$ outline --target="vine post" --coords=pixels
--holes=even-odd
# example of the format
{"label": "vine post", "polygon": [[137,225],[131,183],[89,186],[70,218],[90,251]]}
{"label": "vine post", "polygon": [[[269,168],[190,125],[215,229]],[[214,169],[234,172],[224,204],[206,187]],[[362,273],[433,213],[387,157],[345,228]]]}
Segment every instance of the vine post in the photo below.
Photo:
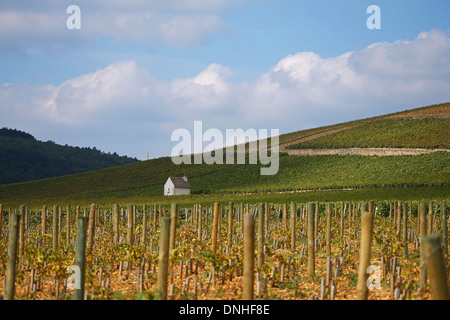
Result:
{"label": "vine post", "polygon": [[296,221],[297,211],[296,204],[295,202],[291,202],[290,222],[291,242],[291,250],[294,251],[296,246],[296,229],[295,231]]}
{"label": "vine post", "polygon": [[448,255],[448,233],[447,218],[446,207],[446,203],[444,200],[441,204],[441,215],[443,234],[443,247],[444,245],[443,251],[446,256]]}
{"label": "vine post", "polygon": [[331,204],[329,203],[327,203],[326,208],[327,216],[327,220],[326,243],[326,256],[331,256],[331,217],[332,211]]}
{"label": "vine post", "polygon": [[254,274],[255,252],[255,234],[255,227],[254,216],[251,214],[244,214],[244,249],[243,272],[243,294],[242,298],[245,300],[253,300]]}
{"label": "vine post", "polygon": [[173,249],[175,249],[176,232],[177,224],[178,208],[178,204],[174,203],[172,203],[171,206],[171,212],[170,216],[171,220],[170,227],[170,237],[169,248],[169,252],[172,252]]}
{"label": "vine post", "polygon": [[120,223],[119,206],[118,204],[114,204],[113,206],[112,215],[113,230],[114,236],[114,244],[117,245],[119,241],[120,231],[120,227],[119,229]]}
{"label": "vine post", "polygon": [[229,206],[228,223],[228,236],[227,240],[228,248],[231,248],[232,244],[233,226],[233,202],[229,202]]}
{"label": "vine post", "polygon": [[96,210],[96,206],[93,202],[90,207],[89,220],[88,225],[87,244],[87,248],[92,248],[94,243],[95,229],[95,222]]}
{"label": "vine post", "polygon": [[308,228],[307,232],[308,234],[308,273],[309,277],[313,278],[315,275],[315,259],[314,230],[315,226],[314,228],[315,204],[312,202],[308,202],[307,205]]}
{"label": "vine post", "polygon": [[213,221],[212,232],[212,236],[211,240],[212,240],[211,246],[213,253],[215,253],[217,248],[217,238],[218,234],[219,220],[220,204],[217,202],[215,202],[214,205],[214,212]]}
{"label": "vine post", "polygon": [[129,204],[127,208],[127,229],[126,240],[128,245],[132,246],[134,241],[133,232],[134,227],[133,224],[133,205],[131,204]]}
{"label": "vine post", "polygon": [[74,291],[73,300],[84,300],[85,282],[85,276],[86,254],[85,256],[86,248],[86,217],[79,217],[77,223],[77,231],[75,260],[75,264],[79,269],[80,274],[79,281],[79,286],[76,286]]}
{"label": "vine post", "polygon": [[426,261],[430,283],[432,295],[433,300],[450,300],[449,289],[447,283],[447,273],[442,253],[441,247],[441,243],[439,235],[428,235],[423,238],[424,252],[426,257]]}
{"label": "vine post", "polygon": [[69,246],[70,242],[71,226],[71,208],[69,203],[67,206],[66,223],[66,246]]}
{"label": "vine post", "polygon": [[427,281],[427,267],[425,259],[424,246],[423,240],[426,235],[426,203],[424,202],[420,202],[419,205],[419,215],[421,223],[420,224],[420,262],[421,269],[420,274],[420,286],[423,287],[426,285]]}
{"label": "vine post", "polygon": [[373,212],[369,211],[363,211],[361,218],[361,234],[360,257],[360,262],[357,285],[356,292],[356,298],[359,300],[367,300],[368,296],[368,288],[367,283],[368,275],[367,270],[369,266],[370,261],[371,249],[371,245],[373,230],[373,222],[374,216]]}
{"label": "vine post", "polygon": [[264,219],[265,213],[264,211],[265,207],[263,204],[259,204],[258,219],[258,233],[257,238],[258,236],[257,253],[257,264],[258,268],[262,268],[264,264]]}
{"label": "vine post", "polygon": [[4,297],[5,300],[14,300],[15,283],[16,273],[17,252],[19,233],[19,226],[22,216],[15,213],[11,213],[11,219],[9,223],[9,228],[8,251],[8,260],[6,274],[6,283]]}
{"label": "vine post", "polygon": [[58,245],[58,220],[59,216],[58,211],[58,206],[56,205],[54,205],[53,214],[53,219],[52,223],[53,223],[52,227],[53,227],[52,231],[53,240],[53,244],[52,248],[54,252],[57,251]]}
{"label": "vine post", "polygon": [[164,300],[168,299],[167,298],[168,270],[169,254],[170,226],[171,222],[169,217],[161,217],[160,235],[159,248],[159,261],[158,270],[157,283],[159,295],[159,299]]}
{"label": "vine post", "polygon": [[403,214],[404,222],[403,235],[404,249],[404,256],[407,257],[408,255],[408,217],[407,206],[406,202],[404,203],[403,204]]}

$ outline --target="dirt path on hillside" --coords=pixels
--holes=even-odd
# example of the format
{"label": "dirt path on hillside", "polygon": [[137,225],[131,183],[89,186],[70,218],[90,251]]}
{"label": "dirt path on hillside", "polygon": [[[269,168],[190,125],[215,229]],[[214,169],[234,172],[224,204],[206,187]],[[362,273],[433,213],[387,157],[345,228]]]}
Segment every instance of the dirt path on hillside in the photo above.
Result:
{"label": "dirt path on hillside", "polygon": [[[351,125],[329,130],[323,131],[309,135],[304,136],[304,135],[297,138],[294,135],[290,140],[285,142],[281,142],[279,146],[281,152],[285,152],[287,146],[293,145],[313,140],[317,139],[321,137],[360,126],[366,123],[366,122],[362,122],[354,125]],[[411,116],[395,115],[369,120],[367,122],[379,121],[389,119],[412,119],[435,118],[449,118],[450,116],[446,115],[420,116]],[[401,149],[399,148],[389,148],[392,149]],[[406,148],[403,150],[411,150]],[[333,148],[328,150],[334,150]],[[447,151],[446,149],[441,151]],[[296,149],[290,149],[293,150],[298,150]]]}
{"label": "dirt path on hillside", "polygon": [[328,135],[353,128],[361,125],[362,124],[358,124],[356,125],[348,126],[335,129],[328,130],[302,137],[296,138],[292,140],[285,142],[280,143],[280,151],[284,151],[285,150],[287,146],[298,144],[304,142],[310,141]]}
{"label": "dirt path on hillside", "polygon": [[[395,114],[372,119],[368,119],[357,124],[344,126],[334,129],[325,129],[324,131],[316,130],[319,132],[310,134],[300,133],[289,137],[287,141],[280,141],[279,146],[279,151],[289,153],[287,154],[295,153],[305,153],[297,150],[307,150],[305,149],[285,149],[289,146],[313,140],[318,139],[318,138],[360,126],[370,122],[392,119],[412,119],[435,118],[449,118],[448,111],[448,107],[446,104],[445,110],[438,114],[428,115],[424,114],[424,115],[412,113],[410,114]],[[338,154],[338,149],[320,149],[322,150],[320,154]],[[413,151],[412,154],[419,154],[428,153],[436,151],[431,149],[421,149],[426,151]],[[401,148],[378,148],[381,149],[392,149],[392,153],[399,154]],[[388,151],[379,151],[375,150],[374,154],[390,153]],[[403,148],[405,156],[411,149],[407,148]],[[355,153],[345,153],[348,154],[362,154],[362,151],[355,151]],[[440,151],[450,151],[446,149],[440,149]],[[266,149],[271,150],[270,146]],[[292,150],[292,152],[288,152],[288,150]],[[350,149],[357,149],[355,148],[347,148]],[[324,151],[329,150],[331,151]]]}

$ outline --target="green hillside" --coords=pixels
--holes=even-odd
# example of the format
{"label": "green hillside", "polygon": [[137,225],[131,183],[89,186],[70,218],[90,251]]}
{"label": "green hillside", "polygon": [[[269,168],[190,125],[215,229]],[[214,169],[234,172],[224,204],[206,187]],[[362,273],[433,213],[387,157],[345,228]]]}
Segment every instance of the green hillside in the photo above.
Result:
{"label": "green hillside", "polygon": [[450,103],[443,103],[384,115],[321,127],[289,133],[280,136],[280,149],[287,148],[321,148],[364,147],[383,147],[430,148],[448,148],[450,132]]}
{"label": "green hillside", "polygon": [[[208,164],[174,165],[169,157],[164,157],[105,169],[59,177],[0,186],[0,202],[6,207],[22,204],[36,206],[66,203],[86,205],[92,202],[107,205],[115,203],[167,203],[174,201],[173,197],[163,197],[163,185],[169,176],[183,176],[186,172],[192,187],[192,195],[175,197],[176,201],[180,203],[208,202],[221,200],[228,201],[291,201],[291,199],[332,200],[343,198],[356,200],[380,199],[384,200],[395,199],[416,200],[425,198],[430,199],[445,199],[449,198],[450,182],[450,151],[413,156],[375,156],[331,155],[298,157],[280,153],[278,174],[271,176],[260,176],[260,165],[240,164]],[[430,142],[423,138],[420,146],[427,148],[444,147],[448,145],[448,140],[429,138],[449,136],[446,118],[431,118],[426,121],[422,117],[442,117],[449,108],[438,107],[419,108],[420,117],[409,109],[402,114],[412,114],[415,119],[407,120],[399,113],[378,117],[378,121],[361,120],[332,126],[301,131],[282,136],[281,144],[313,136],[309,143],[324,146],[326,141],[332,141],[328,146],[341,145],[340,134],[345,135],[349,141],[356,141],[374,130],[375,126],[384,126],[387,131],[377,130],[377,146],[386,145],[394,141],[395,133],[403,130],[409,132],[405,140],[412,142],[428,135]],[[437,133],[429,128],[439,126],[443,132]],[[433,115],[434,110],[440,110],[438,115]],[[402,121],[410,121],[406,126]]]}
{"label": "green hillside", "polygon": [[51,141],[44,142],[36,140],[32,135],[25,132],[14,129],[2,128],[0,131],[0,184],[4,184],[60,176],[89,171],[137,162],[137,159],[102,152],[95,148],[84,148],[59,145]]}
{"label": "green hillside", "polygon": [[430,118],[408,119],[386,119],[365,123],[347,130],[340,131],[311,140],[287,146],[288,149],[307,149],[305,148],[318,149],[351,148],[353,147],[364,148],[439,148],[450,149],[450,118]]}
{"label": "green hillside", "polygon": [[68,176],[0,186],[0,202],[7,204],[32,203],[75,202],[88,203],[92,201],[110,203],[125,201],[129,199],[140,199],[161,197],[163,193],[163,185],[169,176],[181,176],[187,172],[194,194],[215,194],[224,193],[231,194],[263,192],[286,192],[307,189],[333,189],[356,188],[438,186],[445,192],[450,186],[450,155],[446,152],[437,152],[432,154],[416,156],[384,157],[349,156],[328,156],[300,157],[281,155],[279,172],[273,176],[260,176],[259,165],[174,165],[169,157]]}

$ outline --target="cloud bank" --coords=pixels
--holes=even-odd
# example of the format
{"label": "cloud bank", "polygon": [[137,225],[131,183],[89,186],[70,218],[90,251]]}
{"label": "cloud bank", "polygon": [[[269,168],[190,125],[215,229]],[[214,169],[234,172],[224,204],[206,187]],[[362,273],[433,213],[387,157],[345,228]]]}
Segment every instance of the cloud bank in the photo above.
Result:
{"label": "cloud bank", "polygon": [[[171,132],[177,128],[192,129],[194,120],[202,120],[204,129],[211,127],[222,129],[224,133],[226,128],[255,128],[280,129],[281,133],[363,117],[371,116],[450,100],[450,37],[440,29],[420,33],[414,40],[375,43],[361,50],[347,52],[339,56],[324,58],[313,52],[299,52],[284,57],[252,83],[236,83],[228,81],[233,71],[225,65],[212,64],[192,78],[175,78],[168,81],[157,78],[133,61],[120,61],[98,70],[66,81],[58,85],[29,85],[25,83],[0,83],[0,115],[4,123],[11,127],[27,129],[39,137],[38,131],[50,136],[64,129],[62,138],[66,143],[95,145],[103,150],[127,154],[143,159],[149,150],[152,157],[169,155],[174,143],[170,141]],[[135,0],[129,3],[140,7],[140,1]],[[215,4],[219,7],[225,5],[220,0]],[[201,2],[191,1],[192,6]],[[176,6],[177,1],[170,4]]]}
{"label": "cloud bank", "polygon": [[129,1],[105,0],[93,1],[83,0],[75,1],[81,10],[81,29],[76,33],[68,31],[66,27],[66,21],[70,15],[66,13],[67,7],[75,3],[65,0],[20,0],[22,1],[5,0],[0,3],[0,51],[28,50],[33,47],[58,48],[82,44],[91,45],[100,37],[114,39],[117,43],[132,44],[138,43],[150,46],[160,44],[181,47],[196,45],[207,42],[213,34],[227,31],[227,26],[218,15],[222,12],[233,5],[244,3],[244,0],[193,0],[181,1],[175,0],[155,1],[133,0]]}

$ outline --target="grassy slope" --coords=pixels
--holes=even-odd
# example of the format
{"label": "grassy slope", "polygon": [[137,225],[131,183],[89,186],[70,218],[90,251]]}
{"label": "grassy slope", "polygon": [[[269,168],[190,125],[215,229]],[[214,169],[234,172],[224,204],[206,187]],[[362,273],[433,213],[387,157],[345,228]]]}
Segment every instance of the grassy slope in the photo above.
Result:
{"label": "grassy slope", "polygon": [[[22,204],[38,206],[44,204],[64,203],[87,204],[91,202],[110,204],[117,202],[124,204],[150,202],[166,203],[174,199],[162,197],[163,186],[168,176],[182,176],[185,172],[189,177],[194,195],[189,197],[177,197],[178,202],[212,201],[211,198],[235,201],[259,201],[301,199],[321,200],[346,199],[419,199],[423,197],[441,199],[447,198],[450,182],[450,154],[446,152],[417,156],[387,157],[336,156],[297,157],[284,155],[280,157],[280,169],[276,176],[260,176],[259,165],[174,165],[169,157],[160,158],[132,164],[85,173],[15,184],[0,186],[0,202],[6,206],[15,206]],[[303,136],[356,124],[372,125],[373,121],[358,120],[351,123],[302,131],[283,136],[281,141],[291,141]],[[407,110],[407,113],[414,116],[418,114],[428,116],[437,110],[436,106],[417,109],[416,113]],[[329,189],[338,189],[334,191],[306,193],[287,193],[292,190],[313,189]],[[237,195],[243,192],[265,192],[271,190],[286,192],[267,195]],[[348,187],[363,187],[367,190],[342,191]],[[402,112],[384,117],[400,117]],[[397,188],[392,189],[374,188],[384,186]],[[449,110],[440,106],[440,112]],[[405,185],[415,188],[398,188]],[[359,127],[348,129],[349,133]]]}
{"label": "grassy slope", "polygon": [[352,148],[350,147],[369,148],[441,148],[450,149],[450,118],[398,119],[392,118],[376,121],[355,127],[350,130],[345,130],[334,133],[311,140],[288,146],[289,149],[303,149],[308,148],[315,149]]}
{"label": "grassy slope", "polygon": [[21,203],[46,203],[71,201],[76,202],[102,201],[110,203],[121,200],[136,198],[157,197],[162,195],[163,186],[168,176],[187,173],[194,194],[259,192],[274,191],[286,191],[308,189],[340,189],[348,187],[361,187],[372,188],[378,186],[424,186],[435,185],[447,190],[450,183],[450,154],[443,152],[418,156],[386,157],[336,156],[297,157],[284,155],[280,157],[280,169],[276,176],[260,176],[258,165],[209,165],[175,166],[168,157],[86,173],[10,185],[0,186],[0,201],[5,204],[17,205]]}
{"label": "grassy slope", "polygon": [[[334,136],[340,137],[344,134],[354,146],[359,146],[352,135],[358,127],[360,136],[363,132],[367,139],[379,134],[379,131],[370,130],[367,128],[380,129],[385,132],[380,138],[384,140],[384,144],[388,146],[394,146],[390,142],[394,136],[398,145],[404,145],[398,142],[404,136],[398,131],[394,131],[390,126],[395,123],[402,124],[407,124],[403,129],[409,130],[409,133],[413,133],[417,139],[417,142],[410,142],[411,146],[415,147],[419,146],[432,148],[434,144],[439,146],[448,145],[449,127],[449,119],[429,119],[429,121],[415,118],[421,117],[425,118],[442,117],[450,117],[450,102],[441,104],[407,110],[400,112],[342,123],[284,134],[280,136],[280,148],[298,144],[300,149],[305,142],[304,140],[313,141],[329,142],[325,137]],[[432,129],[432,133],[428,133],[417,123],[424,124]],[[389,119],[401,120],[407,118],[413,118],[413,122],[405,120],[397,122],[393,121],[385,121]],[[377,144],[371,143],[365,145],[376,146],[381,144],[377,140]],[[337,141],[331,141],[327,144],[332,146]],[[426,136],[419,136],[419,132],[426,133]],[[415,128],[408,129],[407,125],[413,125]],[[418,129],[418,133],[413,131]],[[321,138],[320,135],[326,135]],[[416,125],[414,124],[418,120]],[[339,130],[343,131],[335,132]]]}

